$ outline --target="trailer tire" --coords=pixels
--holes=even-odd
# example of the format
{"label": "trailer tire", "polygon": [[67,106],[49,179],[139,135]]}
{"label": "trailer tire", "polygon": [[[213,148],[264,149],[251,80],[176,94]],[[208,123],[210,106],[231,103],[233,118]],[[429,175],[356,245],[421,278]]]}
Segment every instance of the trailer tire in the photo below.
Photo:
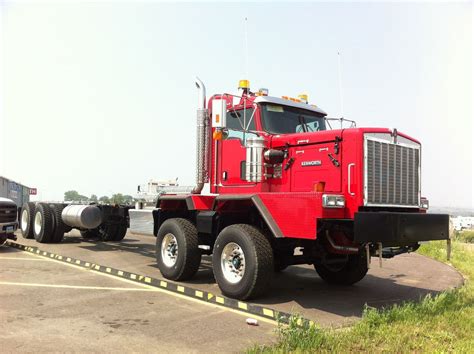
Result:
{"label": "trailer tire", "polygon": [[199,248],[197,227],[187,219],[179,218],[173,218],[165,220],[158,230],[156,245],[156,258],[158,266],[163,276],[168,279],[175,280],[186,280],[192,278],[198,270],[201,262],[201,251]]}
{"label": "trailer tire", "polygon": [[117,242],[123,240],[126,234],[128,229],[127,225],[118,225],[117,230],[115,234],[115,236],[113,240]]}
{"label": "trailer tire", "polygon": [[101,237],[99,233],[98,229],[93,229],[89,230],[80,230],[80,235],[81,233],[82,238],[86,239],[99,238]]}
{"label": "trailer tire", "polygon": [[257,297],[263,293],[267,288],[274,271],[274,260],[273,251],[270,242],[259,229],[253,226],[245,224],[234,224],[225,228],[219,233],[214,246],[212,260],[214,276],[219,287],[224,295],[241,300],[245,300]]}
{"label": "trailer tire", "polygon": [[368,269],[366,255],[365,251],[358,254],[350,255],[349,254],[347,262],[343,266],[336,269],[320,264],[314,266],[316,271],[321,278],[325,281],[330,284],[341,285],[351,285],[363,279],[367,273]]}
{"label": "trailer tire", "polygon": [[54,229],[54,225],[53,212],[51,208],[48,204],[42,203],[38,203],[35,209],[34,228],[34,237],[38,243],[51,243]]}
{"label": "trailer tire", "polygon": [[51,205],[50,205],[53,212],[54,222],[54,229],[53,234],[51,240],[52,243],[60,243],[64,237],[65,232],[67,227],[64,223],[61,216],[62,212],[65,207],[63,204],[53,204]]}
{"label": "trailer tire", "polygon": [[34,221],[35,207],[35,203],[31,202],[26,202],[28,203],[24,203],[21,211],[20,222],[20,227],[22,235],[25,239],[34,239]]}

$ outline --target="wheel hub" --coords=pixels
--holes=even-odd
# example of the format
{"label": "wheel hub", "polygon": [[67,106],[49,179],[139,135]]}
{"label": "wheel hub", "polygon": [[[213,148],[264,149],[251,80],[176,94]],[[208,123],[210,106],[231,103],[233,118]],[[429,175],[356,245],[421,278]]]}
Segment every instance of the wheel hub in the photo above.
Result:
{"label": "wheel hub", "polygon": [[235,284],[239,282],[243,278],[245,271],[245,256],[243,251],[241,247],[236,243],[230,241],[223,249],[221,256],[221,269],[225,279],[231,283]]}
{"label": "wheel hub", "polygon": [[171,267],[175,265],[177,260],[178,254],[178,244],[176,238],[173,234],[169,233],[164,236],[161,247],[161,254],[163,262],[167,267]]}
{"label": "wheel hub", "polygon": [[39,235],[41,233],[42,227],[42,216],[40,212],[37,212],[35,216],[34,226],[34,230],[36,234],[37,235]]}
{"label": "wheel hub", "polygon": [[26,232],[26,230],[28,222],[28,214],[27,210],[23,210],[21,216],[21,230],[24,232]]}

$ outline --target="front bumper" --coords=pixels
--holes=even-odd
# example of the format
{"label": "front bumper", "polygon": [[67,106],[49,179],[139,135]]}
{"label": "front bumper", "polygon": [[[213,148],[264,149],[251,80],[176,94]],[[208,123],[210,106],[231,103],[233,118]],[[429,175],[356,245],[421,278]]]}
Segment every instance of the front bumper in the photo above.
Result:
{"label": "front bumper", "polygon": [[18,222],[10,222],[6,223],[0,223],[0,234],[8,234],[13,233],[17,230],[18,226]]}
{"label": "front bumper", "polygon": [[355,214],[354,223],[354,240],[360,243],[375,242],[379,242],[386,246],[399,246],[411,244],[421,241],[440,240],[445,240],[449,238],[449,215],[439,214],[406,213],[394,212],[359,212]]}

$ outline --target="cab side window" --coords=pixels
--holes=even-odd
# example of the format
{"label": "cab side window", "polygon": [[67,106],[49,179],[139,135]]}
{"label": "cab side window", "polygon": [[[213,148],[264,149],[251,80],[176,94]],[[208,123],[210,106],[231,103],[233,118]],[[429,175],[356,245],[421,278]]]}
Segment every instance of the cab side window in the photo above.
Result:
{"label": "cab side window", "polygon": [[255,111],[252,107],[247,109],[233,110],[227,112],[226,123],[226,127],[228,130],[228,139],[240,139],[242,144],[245,144],[245,138],[251,134],[254,135],[254,133],[248,133],[256,130],[255,119],[254,113]]}

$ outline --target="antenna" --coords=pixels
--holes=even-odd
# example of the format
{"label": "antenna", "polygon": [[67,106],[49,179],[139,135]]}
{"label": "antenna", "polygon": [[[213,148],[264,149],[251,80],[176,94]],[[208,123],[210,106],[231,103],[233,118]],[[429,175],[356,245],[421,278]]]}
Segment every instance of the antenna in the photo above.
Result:
{"label": "antenna", "polygon": [[245,79],[248,80],[249,80],[249,74],[248,70],[249,66],[249,61],[248,42],[248,28],[247,23],[248,25],[248,20],[246,16],[245,18],[244,26],[245,40],[244,46],[245,60],[245,75],[246,75]]}
{"label": "antenna", "polygon": [[338,66],[339,86],[340,103],[340,107],[341,121],[340,119],[341,128],[342,130],[342,126],[344,115],[343,95],[342,88],[342,74],[341,55],[339,51],[337,52],[338,58]]}

